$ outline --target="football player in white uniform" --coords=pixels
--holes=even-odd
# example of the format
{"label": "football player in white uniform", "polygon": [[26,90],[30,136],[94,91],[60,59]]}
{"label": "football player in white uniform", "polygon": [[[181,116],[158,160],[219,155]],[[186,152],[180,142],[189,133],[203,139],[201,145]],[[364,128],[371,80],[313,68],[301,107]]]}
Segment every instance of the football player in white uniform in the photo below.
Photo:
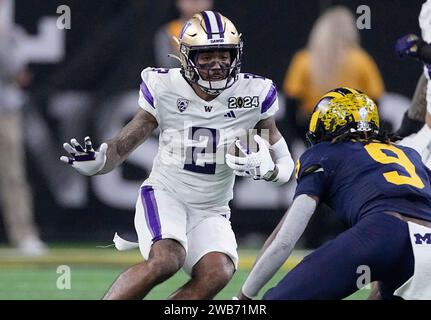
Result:
{"label": "football player in white uniform", "polygon": [[[131,267],[120,275],[106,294],[104,299],[141,299],[156,285],[172,276],[182,267],[191,276],[190,280],[169,297],[173,299],[211,299],[229,282],[237,266],[236,240],[229,221],[230,213],[228,202],[232,199],[235,174],[270,181],[279,185],[289,180],[294,165],[286,143],[277,128],[273,117],[278,108],[277,92],[271,80],[256,75],[240,73],[242,46],[240,35],[231,21],[217,12],[205,11],[195,15],[184,25],[179,39],[181,68],[175,69],[147,68],[141,72],[142,81],[139,94],[139,110],[134,117],[115,138],[102,144],[98,151],[93,150],[90,139],[86,137],[84,148],[74,138],[63,146],[72,156],[60,158],[81,173],[87,175],[105,174],[123,162],[131,152],[147,139],[154,129],[159,128],[159,148],[150,176],[141,186],[136,205],[135,223],[140,249],[145,261]],[[266,145],[260,136],[254,136],[260,151],[248,154],[241,158],[229,155],[225,162],[225,151],[239,133],[254,128],[267,130],[270,147]]]}

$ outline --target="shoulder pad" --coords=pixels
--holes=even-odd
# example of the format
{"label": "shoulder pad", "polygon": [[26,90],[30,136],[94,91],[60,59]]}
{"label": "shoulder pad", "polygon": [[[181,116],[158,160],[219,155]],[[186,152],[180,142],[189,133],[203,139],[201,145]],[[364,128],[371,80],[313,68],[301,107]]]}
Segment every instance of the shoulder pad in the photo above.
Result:
{"label": "shoulder pad", "polygon": [[318,172],[322,172],[324,171],[321,165],[319,164],[312,164],[302,170],[300,169],[302,169],[299,164],[299,162],[298,160],[297,168],[295,172],[296,174],[296,179],[297,179],[301,178],[309,174]]}
{"label": "shoulder pad", "polygon": [[242,73],[241,76],[240,80],[241,80],[243,86],[247,87],[252,90],[258,94],[262,96],[265,96],[267,92],[273,83],[271,79],[249,73]]}
{"label": "shoulder pad", "polygon": [[141,73],[141,77],[143,81],[153,81],[158,78],[161,76],[159,75],[164,75],[168,74],[170,69],[162,68],[146,67]]}
{"label": "shoulder pad", "polygon": [[301,178],[309,174],[319,172],[324,172],[323,163],[325,158],[325,151],[326,147],[319,144],[307,150],[303,153],[297,163],[295,172],[297,179]]}

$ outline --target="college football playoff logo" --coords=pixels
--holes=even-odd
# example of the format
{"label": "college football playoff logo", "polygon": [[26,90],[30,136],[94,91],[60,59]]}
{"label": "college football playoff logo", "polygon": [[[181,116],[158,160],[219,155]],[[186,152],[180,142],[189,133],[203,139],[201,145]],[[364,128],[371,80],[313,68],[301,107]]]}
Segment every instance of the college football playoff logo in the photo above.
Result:
{"label": "college football playoff logo", "polygon": [[182,98],[178,98],[177,101],[177,106],[180,112],[184,112],[188,106],[189,102],[189,100]]}

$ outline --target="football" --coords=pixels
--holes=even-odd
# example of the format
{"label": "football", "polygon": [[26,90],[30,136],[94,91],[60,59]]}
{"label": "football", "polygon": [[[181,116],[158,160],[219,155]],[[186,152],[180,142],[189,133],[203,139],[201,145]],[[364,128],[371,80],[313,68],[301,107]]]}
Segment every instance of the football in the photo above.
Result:
{"label": "football", "polygon": [[254,135],[259,134],[266,142],[267,146],[269,146],[269,142],[268,141],[269,139],[268,134],[264,134],[261,132],[259,132],[255,129],[243,133],[236,136],[235,137],[234,141],[229,145],[227,153],[237,157],[243,157],[245,156],[243,152],[237,147],[235,142],[238,140],[240,141],[242,146],[246,149],[248,153],[255,152],[257,152],[259,149],[258,145],[254,139]]}

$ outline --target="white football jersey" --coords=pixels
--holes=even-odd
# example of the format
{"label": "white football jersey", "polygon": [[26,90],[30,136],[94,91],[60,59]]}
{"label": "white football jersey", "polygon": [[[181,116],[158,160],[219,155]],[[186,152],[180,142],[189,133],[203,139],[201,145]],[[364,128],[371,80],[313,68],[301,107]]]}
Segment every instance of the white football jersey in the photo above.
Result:
{"label": "white football jersey", "polygon": [[161,185],[179,197],[185,204],[200,208],[220,208],[220,211],[228,211],[228,202],[233,198],[234,172],[225,164],[225,154],[228,147],[240,134],[254,128],[259,121],[274,115],[278,109],[277,92],[272,80],[250,74],[240,74],[238,80],[229,88],[209,102],[200,98],[180,73],[180,69],[147,68],[141,72],[142,81],[139,94],[139,105],[156,118],[160,129],[158,154],[154,160],[151,174],[144,184]]}
{"label": "white football jersey", "polygon": [[427,1],[423,3],[419,17],[419,24],[421,28],[422,38],[425,42],[430,43],[431,43],[431,0],[427,0]]}

